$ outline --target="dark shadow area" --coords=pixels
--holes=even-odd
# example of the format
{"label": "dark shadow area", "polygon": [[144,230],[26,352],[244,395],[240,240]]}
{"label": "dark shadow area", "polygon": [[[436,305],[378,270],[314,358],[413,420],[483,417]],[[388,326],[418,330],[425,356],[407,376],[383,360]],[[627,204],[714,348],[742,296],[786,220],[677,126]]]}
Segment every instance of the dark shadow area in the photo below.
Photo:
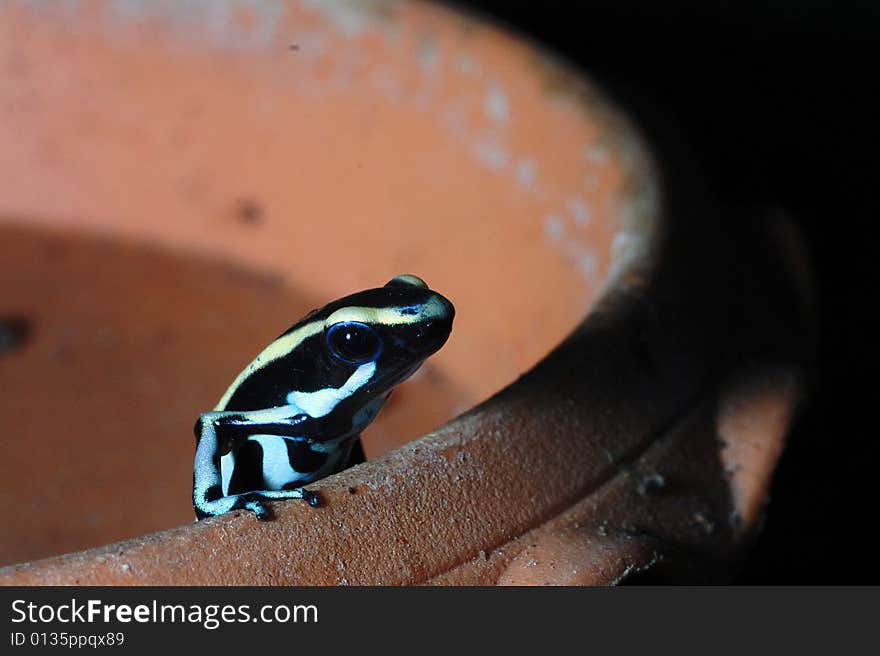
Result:
{"label": "dark shadow area", "polygon": [[[813,265],[818,322],[818,345],[808,401],[795,426],[776,475],[764,529],[735,582],[748,584],[877,583],[877,572],[858,570],[858,563],[871,563],[873,545],[862,536],[865,519],[873,516],[874,472],[880,449],[868,412],[877,399],[871,373],[878,371],[878,342],[871,338],[878,277],[874,223],[879,213],[876,145],[880,112],[880,82],[875,70],[880,6],[849,0],[845,2],[681,2],[653,4],[624,0],[613,3],[542,3],[477,0],[456,4],[497,20],[547,46],[589,74],[628,111],[661,149],[671,136],[688,152],[730,221],[757,208],[779,208],[788,213],[805,236]],[[652,131],[655,125],[665,126],[660,140]]]}
{"label": "dark shadow area", "polygon": [[10,352],[22,348],[26,343],[32,331],[30,323],[26,318],[20,317],[0,317],[0,355],[4,352]]}

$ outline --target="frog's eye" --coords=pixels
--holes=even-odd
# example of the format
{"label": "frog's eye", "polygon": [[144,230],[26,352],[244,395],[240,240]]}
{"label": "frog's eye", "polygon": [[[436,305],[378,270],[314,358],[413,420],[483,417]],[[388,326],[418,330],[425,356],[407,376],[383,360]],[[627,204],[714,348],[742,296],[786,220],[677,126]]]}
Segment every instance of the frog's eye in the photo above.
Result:
{"label": "frog's eye", "polygon": [[328,327],[326,334],[326,342],[332,354],[339,359],[350,364],[361,364],[376,360],[380,353],[382,344],[378,336],[370,326],[359,322],[340,322]]}
{"label": "frog's eye", "polygon": [[428,289],[428,285],[420,278],[411,274],[401,274],[386,283],[385,287],[414,287],[422,289]]}

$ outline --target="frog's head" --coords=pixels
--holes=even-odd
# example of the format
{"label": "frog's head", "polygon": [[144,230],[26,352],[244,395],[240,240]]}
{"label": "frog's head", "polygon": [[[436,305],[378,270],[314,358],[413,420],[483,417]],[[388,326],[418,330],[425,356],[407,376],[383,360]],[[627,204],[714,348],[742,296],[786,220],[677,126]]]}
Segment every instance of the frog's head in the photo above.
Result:
{"label": "frog's head", "polygon": [[[312,320],[324,320],[322,333],[324,378],[333,388],[334,406],[332,412],[321,410],[329,418],[351,423],[351,428],[359,430],[372,421],[393,388],[414,373],[425,360],[441,348],[450,335],[455,312],[452,304],[440,294],[430,289],[421,279],[411,275],[402,275],[394,278],[383,287],[360,292],[335,301],[308,318]],[[295,400],[302,405],[303,395],[295,394]]]}
{"label": "frog's head", "polygon": [[375,371],[371,377],[369,387],[373,393],[386,391],[412,374],[424,360],[442,347],[449,337],[454,316],[454,308],[446,298],[429,288],[421,279],[411,275],[400,275],[381,288],[366,290],[339,300],[325,308],[324,339],[329,354],[339,365],[356,366],[375,364]]}

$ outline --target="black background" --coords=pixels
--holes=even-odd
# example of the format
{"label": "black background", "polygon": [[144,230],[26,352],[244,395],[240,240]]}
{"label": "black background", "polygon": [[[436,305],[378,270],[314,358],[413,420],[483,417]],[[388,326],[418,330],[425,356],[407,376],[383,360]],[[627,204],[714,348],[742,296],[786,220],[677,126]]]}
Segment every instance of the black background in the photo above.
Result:
{"label": "black background", "polygon": [[692,153],[718,201],[731,209],[766,206],[786,208],[804,233],[813,263],[820,337],[808,404],[796,423],[774,481],[765,529],[735,582],[754,584],[878,583],[873,532],[876,518],[878,448],[872,412],[877,403],[878,350],[874,336],[877,281],[875,223],[879,215],[877,151],[880,114],[880,3],[747,1],[657,2],[521,2],[474,0],[456,6],[495,20],[549,48],[591,76],[636,119],[659,116]]}

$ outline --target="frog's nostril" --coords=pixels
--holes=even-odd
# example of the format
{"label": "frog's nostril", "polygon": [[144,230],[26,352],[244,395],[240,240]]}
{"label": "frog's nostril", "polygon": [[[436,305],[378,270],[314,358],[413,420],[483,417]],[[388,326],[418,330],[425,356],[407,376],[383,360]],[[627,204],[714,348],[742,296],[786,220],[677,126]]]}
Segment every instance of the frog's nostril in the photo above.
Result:
{"label": "frog's nostril", "polygon": [[447,317],[450,324],[454,318],[455,314],[455,309],[452,303],[443,297],[443,300],[447,309]]}
{"label": "frog's nostril", "polygon": [[455,315],[455,309],[451,302],[440,294],[436,294],[436,298],[442,307],[444,311],[439,315],[443,318],[439,321],[442,323],[446,321],[451,323]]}

